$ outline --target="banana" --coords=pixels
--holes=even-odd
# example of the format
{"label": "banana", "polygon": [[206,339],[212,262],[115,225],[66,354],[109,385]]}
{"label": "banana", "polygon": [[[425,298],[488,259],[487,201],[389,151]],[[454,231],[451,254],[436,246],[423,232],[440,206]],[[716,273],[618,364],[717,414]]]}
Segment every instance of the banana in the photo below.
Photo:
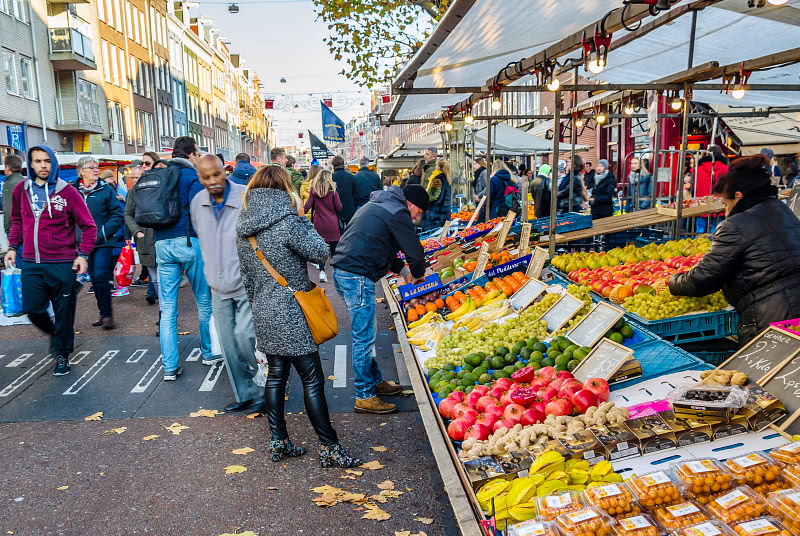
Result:
{"label": "banana", "polygon": [[470,308],[473,303],[471,298],[467,298],[464,303],[459,306],[459,308],[449,314],[444,318],[447,320],[456,320],[470,312]]}
{"label": "banana", "polygon": [[505,293],[501,293],[492,300],[490,302],[484,303],[484,306],[490,305],[499,301],[501,301],[507,299],[507,295]]}
{"label": "banana", "polygon": [[416,321],[409,324],[409,328],[413,329],[424,324],[428,323],[436,313],[433,311],[427,311],[421,318]]}
{"label": "banana", "polygon": [[496,289],[492,289],[482,300],[482,303],[486,304],[490,304],[500,293],[500,291]]}
{"label": "banana", "polygon": [[470,332],[473,332],[478,330],[482,328],[484,324],[483,320],[479,318],[474,318],[467,326]]}

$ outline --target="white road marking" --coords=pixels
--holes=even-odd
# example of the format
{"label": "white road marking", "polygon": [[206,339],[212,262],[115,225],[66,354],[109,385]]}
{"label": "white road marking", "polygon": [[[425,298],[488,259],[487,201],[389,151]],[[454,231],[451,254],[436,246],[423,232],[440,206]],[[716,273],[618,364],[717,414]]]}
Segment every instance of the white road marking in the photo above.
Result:
{"label": "white road marking", "polygon": [[398,379],[398,383],[402,386],[409,386],[411,383],[407,367],[405,363],[404,357],[401,351],[401,346],[398,344],[392,344]]}
{"label": "white road marking", "polygon": [[160,354],[155,360],[133,389],[132,388],[131,393],[141,393],[145,392],[161,370],[162,360],[162,355]]}
{"label": "white road marking", "polygon": [[80,351],[82,352],[78,352],[71,357],[69,361],[70,365],[78,364],[88,356],[91,352],[92,351]]}
{"label": "white road marking", "polygon": [[136,349],[131,355],[125,362],[126,363],[138,363],[142,357],[146,354],[148,350],[146,349]]}
{"label": "white road marking", "polygon": [[202,352],[200,348],[193,348],[189,355],[186,359],[185,361],[188,362],[197,361],[201,358]]}
{"label": "white road marking", "polygon": [[206,377],[198,390],[204,392],[212,391],[217,381],[222,373],[222,369],[225,368],[225,362],[223,361],[211,366],[209,371]]}
{"label": "white road marking", "polygon": [[47,356],[26,371],[10,384],[0,391],[0,397],[5,397],[11,394],[29,379],[34,376],[43,369],[52,363],[55,360]]}
{"label": "white road marking", "polygon": [[102,356],[73,384],[62,394],[64,395],[75,395],[93,379],[119,352],[119,350],[109,350]]}
{"label": "white road marking", "polygon": [[0,358],[1,360],[4,356],[5,358],[5,354],[0,354]]}
{"label": "white road marking", "polygon": [[333,388],[343,388],[347,387],[347,345],[335,345],[335,353],[334,370],[333,374],[337,379],[333,380]]}
{"label": "white road marking", "polygon": [[6,368],[12,368],[17,367],[26,361],[26,360],[34,355],[33,353],[24,353],[6,365]]}

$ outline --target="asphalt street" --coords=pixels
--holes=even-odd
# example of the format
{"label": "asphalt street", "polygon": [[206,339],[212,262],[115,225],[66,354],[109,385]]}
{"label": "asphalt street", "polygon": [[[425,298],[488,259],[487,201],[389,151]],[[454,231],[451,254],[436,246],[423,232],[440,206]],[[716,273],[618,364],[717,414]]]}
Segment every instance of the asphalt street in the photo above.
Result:
{"label": "asphalt street", "polygon": [[[47,352],[47,340],[31,325],[0,327],[0,443],[5,467],[0,473],[0,487],[3,491],[0,526],[4,534],[156,534],[217,535],[250,530],[260,535],[281,533],[338,534],[347,529],[352,534],[391,534],[406,530],[436,534],[456,534],[452,513],[412,396],[392,397],[401,411],[389,416],[352,414],[354,396],[351,363],[351,333],[346,311],[330,282],[324,286],[339,315],[340,336],[320,347],[332,420],[344,445],[366,460],[378,460],[385,467],[358,475],[319,468],[316,455],[317,443],[304,411],[300,380],[293,372],[286,404],[288,428],[294,441],[310,448],[306,456],[273,464],[267,454],[269,435],[264,417],[248,418],[246,414],[189,417],[200,409],[220,410],[234,398],[224,365],[202,366],[194,303],[190,288],[182,288],[179,300],[180,363],[185,372],[174,382],[162,382],[159,341],[155,334],[157,307],[145,304],[143,287],[133,287],[129,296],[113,298],[118,329],[108,332],[90,325],[98,317],[94,296],[81,292],[75,326],[76,348],[71,360],[71,375],[52,377],[54,362]],[[314,505],[312,488],[326,484],[368,496],[382,491],[375,486],[390,479],[401,494],[378,503],[391,517],[383,521],[363,519],[365,505],[345,503],[326,508]],[[386,304],[379,304],[376,356],[385,378],[409,385]],[[176,422],[189,427],[177,436],[164,428]],[[243,465],[247,472],[225,475],[225,466]],[[232,450],[247,447],[255,450],[245,455],[231,454]],[[83,420],[102,411],[102,421]]]}

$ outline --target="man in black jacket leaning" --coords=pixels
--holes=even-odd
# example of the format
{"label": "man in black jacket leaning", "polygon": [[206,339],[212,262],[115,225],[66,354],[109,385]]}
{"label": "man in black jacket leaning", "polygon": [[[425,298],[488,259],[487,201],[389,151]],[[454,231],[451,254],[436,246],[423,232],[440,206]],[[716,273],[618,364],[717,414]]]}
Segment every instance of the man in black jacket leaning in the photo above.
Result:
{"label": "man in black jacket leaning", "polygon": [[356,181],[355,176],[345,169],[345,164],[344,159],[340,156],[335,156],[332,160],[333,171],[332,178],[336,185],[336,189],[342,204],[342,209],[339,213],[340,218],[347,224],[353,217],[357,208],[357,198]]}
{"label": "man in black jacket leaning", "polygon": [[356,194],[356,209],[360,208],[368,203],[370,199],[370,194],[374,191],[382,190],[382,185],[380,177],[377,173],[369,169],[369,158],[363,157],[360,161],[360,170],[355,174]]}
{"label": "man in black jacket leaning", "polygon": [[[396,187],[372,193],[370,200],[353,218],[341,237],[331,262],[334,268],[334,283],[337,291],[347,306],[351,321],[352,337],[352,357],[356,395],[355,411],[365,413],[394,413],[397,405],[384,402],[377,395],[389,396],[399,394],[402,389],[397,383],[383,381],[382,375],[373,356],[376,332],[375,311],[375,283],[390,271],[400,274],[407,282],[418,284],[424,280],[426,269],[425,253],[414,229],[429,206],[429,198],[426,190],[417,184],[404,188]],[[408,266],[397,256],[398,250],[404,253]]]}

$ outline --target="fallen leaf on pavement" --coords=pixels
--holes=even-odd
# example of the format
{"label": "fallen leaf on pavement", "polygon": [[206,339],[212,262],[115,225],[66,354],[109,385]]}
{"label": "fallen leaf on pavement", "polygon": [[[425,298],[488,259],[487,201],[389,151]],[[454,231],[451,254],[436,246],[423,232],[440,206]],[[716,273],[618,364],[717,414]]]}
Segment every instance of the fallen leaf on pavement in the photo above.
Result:
{"label": "fallen leaf on pavement", "polygon": [[424,524],[429,525],[433,523],[433,519],[429,518],[417,517],[415,517],[414,520]]}
{"label": "fallen leaf on pavement", "polygon": [[189,416],[194,418],[195,417],[207,417],[212,418],[217,417],[215,416],[224,413],[217,410],[200,409],[195,412],[191,412]]}
{"label": "fallen leaf on pavement", "polygon": [[85,421],[99,421],[101,420],[103,416],[103,412],[102,411],[98,411],[98,412],[84,418]]}
{"label": "fallen leaf on pavement", "polygon": [[263,416],[264,414],[259,412],[255,412],[247,415],[246,414],[246,418],[250,419],[254,419],[260,416]]}
{"label": "fallen leaf on pavement", "polygon": [[387,425],[389,423],[383,422],[385,423],[380,423],[380,425],[378,426],[382,427]]}
{"label": "fallen leaf on pavement", "polygon": [[103,432],[103,435],[120,434],[124,433],[127,429],[126,427],[117,427],[119,428],[114,428],[107,430]]}
{"label": "fallen leaf on pavement", "polygon": [[241,455],[245,455],[251,452],[253,452],[256,450],[249,447],[243,447],[245,448],[241,448],[232,450],[233,455],[234,454]]}
{"label": "fallen leaf on pavement", "polygon": [[351,474],[357,476],[361,476],[363,475],[363,471],[361,471],[350,469],[346,469],[345,473]]}
{"label": "fallen leaf on pavement", "polygon": [[410,396],[414,394],[414,391],[412,390],[404,390],[400,393],[404,396]]}
{"label": "fallen leaf on pavement", "polygon": [[407,530],[402,530],[404,531],[396,531],[394,532],[394,536],[411,536],[411,532]]}
{"label": "fallen leaf on pavement", "polygon": [[383,521],[391,518],[392,516],[387,512],[382,509],[376,505],[371,503],[367,503],[364,507],[368,510],[366,512],[362,517],[363,519],[367,519],[379,521]]}
{"label": "fallen leaf on pavement", "polygon": [[365,494],[359,493],[344,493],[339,496],[340,502],[350,502],[354,504],[362,504],[366,502],[366,498]]}
{"label": "fallen leaf on pavement", "polygon": [[380,461],[374,460],[360,465],[361,468],[372,470],[378,470],[383,468],[386,467],[379,462]]}
{"label": "fallen leaf on pavement", "polygon": [[311,488],[311,491],[322,494],[330,492],[342,492],[341,488],[336,488],[326,484],[327,485],[320,486],[315,488]]}
{"label": "fallen leaf on pavement", "polygon": [[394,489],[395,485],[396,484],[392,481],[390,480],[386,480],[382,482],[377,484],[377,488],[384,490],[390,490]]}
{"label": "fallen leaf on pavement", "polygon": [[339,378],[335,377],[337,376],[331,375],[326,379],[331,380],[336,380]]}
{"label": "fallen leaf on pavement", "polygon": [[247,471],[247,468],[243,466],[239,465],[230,465],[225,468],[225,474],[229,474],[242,473]]}
{"label": "fallen leaf on pavement", "polygon": [[269,486],[264,488],[264,489],[270,491],[278,490],[278,488],[274,486]]}
{"label": "fallen leaf on pavement", "polygon": [[343,479],[356,480],[357,478],[356,476],[352,475],[343,475],[339,478]]}
{"label": "fallen leaf on pavement", "polygon": [[161,436],[157,435],[148,435],[143,438],[144,441],[149,441],[157,439],[157,438]]}
{"label": "fallen leaf on pavement", "polygon": [[62,485],[64,486],[57,487],[56,490],[60,491],[64,491],[68,489],[70,487],[67,485]]}
{"label": "fallen leaf on pavement", "polygon": [[225,533],[220,535],[221,536],[258,536],[257,532],[249,531],[250,530],[243,532]]}
{"label": "fallen leaf on pavement", "polygon": [[374,446],[369,448],[376,452],[383,452],[387,451],[387,448],[384,446]]}
{"label": "fallen leaf on pavement", "polygon": [[183,332],[178,332],[178,335],[187,335],[191,333],[189,331],[185,331]]}
{"label": "fallen leaf on pavement", "polygon": [[161,425],[169,431],[174,435],[179,435],[183,430],[188,429],[189,429],[189,427],[176,422],[168,426]]}

